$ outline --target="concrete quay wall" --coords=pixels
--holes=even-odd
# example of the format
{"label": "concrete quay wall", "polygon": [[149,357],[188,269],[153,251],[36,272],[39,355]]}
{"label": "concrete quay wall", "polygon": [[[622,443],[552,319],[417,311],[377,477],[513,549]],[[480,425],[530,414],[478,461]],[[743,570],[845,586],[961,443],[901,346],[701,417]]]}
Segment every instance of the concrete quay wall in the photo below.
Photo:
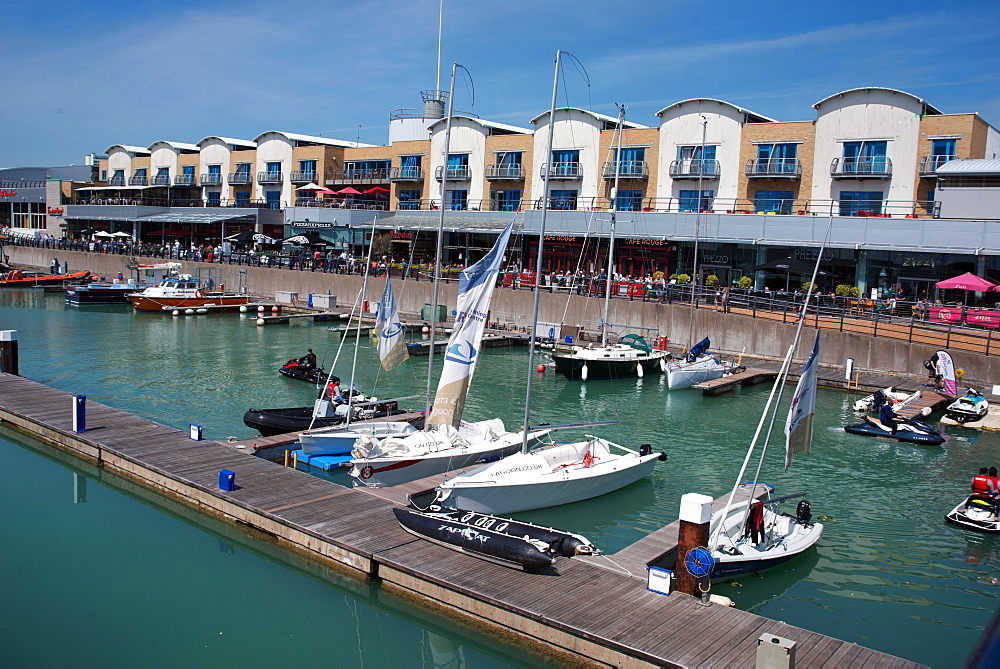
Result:
{"label": "concrete quay wall", "polygon": [[[726,314],[707,308],[696,309],[692,318],[690,306],[614,299],[610,305],[609,322],[639,328],[654,328],[654,331],[634,330],[654,340],[655,332],[667,336],[674,345],[686,344],[690,331],[695,341],[710,335],[714,352],[770,360],[781,360],[795,335],[795,324],[737,314]],[[922,364],[938,348],[897,339],[824,329],[820,363],[825,366],[843,367],[847,358],[854,358],[856,370],[909,374],[919,378],[924,374]],[[270,298],[278,291],[298,292],[303,305],[309,293],[336,294],[338,306],[348,307],[356,301],[363,285],[363,276],[271,268],[244,267],[252,294]],[[87,269],[96,274],[112,277],[122,270],[126,256],[15,246],[4,246],[12,265],[48,268],[54,258],[70,263],[71,271]],[[562,323],[592,328],[601,317],[603,300],[543,291],[540,297],[539,322]],[[498,289],[494,295],[490,320],[523,328],[529,325],[534,298],[530,290]],[[1000,378],[1000,358],[962,351],[951,351],[956,366],[967,371],[962,383],[987,387]],[[433,282],[396,279],[392,285],[400,310],[405,314],[419,314],[422,307],[433,302]],[[439,286],[439,303],[445,305],[449,319],[456,305],[457,281]],[[363,299],[373,304],[379,300],[384,286],[383,279],[370,279]],[[195,266],[221,268],[223,275],[235,274],[241,267],[183,261],[183,272],[193,273]],[[807,331],[800,342],[795,359],[803,362],[811,349],[813,336]],[[159,259],[140,259],[153,263]]]}

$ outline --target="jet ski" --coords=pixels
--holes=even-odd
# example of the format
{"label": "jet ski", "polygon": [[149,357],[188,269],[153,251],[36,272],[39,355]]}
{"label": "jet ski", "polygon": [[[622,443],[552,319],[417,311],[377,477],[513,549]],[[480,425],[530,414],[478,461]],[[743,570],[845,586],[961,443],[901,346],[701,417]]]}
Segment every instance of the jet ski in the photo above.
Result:
{"label": "jet ski", "polygon": [[317,367],[310,369],[306,367],[305,363],[298,359],[290,359],[279,369],[279,373],[289,378],[305,381],[318,385],[326,379],[327,373],[321,368]]}
{"label": "jet ski", "polygon": [[988,411],[989,407],[988,403],[981,393],[970,387],[964,396],[959,398],[945,409],[945,416],[959,423],[971,422],[980,420],[985,417]]}
{"label": "jet ski", "polygon": [[[346,421],[349,409],[348,402],[339,400],[333,401],[317,400],[316,406],[262,409],[250,409],[245,412],[243,419],[245,425],[260,432],[263,437],[338,425]],[[367,397],[358,391],[351,390],[351,403],[354,413],[352,420],[368,420],[374,418],[383,418],[402,414],[407,412],[398,408],[398,403],[393,400],[380,401],[376,398]]]}
{"label": "jet ski", "polygon": [[846,432],[863,436],[882,437],[893,439],[904,442],[928,445],[940,445],[946,440],[939,432],[930,426],[920,421],[912,419],[897,423],[895,433],[891,425],[871,416],[863,416],[863,423],[843,427]]}
{"label": "jet ski", "polygon": [[1000,511],[994,501],[982,496],[973,494],[957,506],[945,516],[947,521],[973,529],[993,533],[1000,532]]}

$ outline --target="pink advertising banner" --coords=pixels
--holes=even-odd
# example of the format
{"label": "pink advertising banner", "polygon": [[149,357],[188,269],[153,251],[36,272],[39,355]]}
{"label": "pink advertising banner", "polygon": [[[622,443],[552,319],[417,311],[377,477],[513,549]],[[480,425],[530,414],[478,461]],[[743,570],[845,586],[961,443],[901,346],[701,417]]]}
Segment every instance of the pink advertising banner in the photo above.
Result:
{"label": "pink advertising banner", "polygon": [[971,309],[966,312],[966,323],[970,325],[978,325],[983,327],[1000,328],[1000,311]]}
{"label": "pink advertising banner", "polygon": [[931,306],[929,309],[929,321],[938,323],[959,324],[962,322],[962,307]]}

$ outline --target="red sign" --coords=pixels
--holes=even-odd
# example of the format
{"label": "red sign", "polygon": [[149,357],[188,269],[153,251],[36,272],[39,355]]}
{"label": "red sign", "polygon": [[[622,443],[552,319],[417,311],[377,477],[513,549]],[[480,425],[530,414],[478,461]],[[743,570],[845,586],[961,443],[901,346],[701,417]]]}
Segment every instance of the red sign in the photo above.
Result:
{"label": "red sign", "polygon": [[953,324],[960,324],[962,320],[962,307],[931,306],[929,309],[929,321],[933,322]]}
{"label": "red sign", "polygon": [[12,197],[17,195],[17,191],[9,190],[0,190],[0,197]]}
{"label": "red sign", "polygon": [[62,216],[64,212],[64,208],[49,207],[47,210],[47,214],[55,216]]}
{"label": "red sign", "polygon": [[966,323],[970,325],[977,325],[985,327],[996,328],[1000,327],[1000,312],[989,310],[968,310],[966,314]]}

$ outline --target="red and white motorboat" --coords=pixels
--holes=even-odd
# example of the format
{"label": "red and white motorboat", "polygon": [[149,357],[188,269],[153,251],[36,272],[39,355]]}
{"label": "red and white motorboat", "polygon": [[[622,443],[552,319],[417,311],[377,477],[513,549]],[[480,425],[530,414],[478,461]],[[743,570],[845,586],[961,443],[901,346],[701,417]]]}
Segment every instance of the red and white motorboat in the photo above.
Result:
{"label": "red and white motorboat", "polygon": [[136,310],[157,312],[170,311],[177,309],[193,309],[223,306],[236,306],[248,304],[252,298],[250,294],[203,290],[198,281],[185,274],[177,278],[167,279],[156,285],[128,296],[130,302]]}

